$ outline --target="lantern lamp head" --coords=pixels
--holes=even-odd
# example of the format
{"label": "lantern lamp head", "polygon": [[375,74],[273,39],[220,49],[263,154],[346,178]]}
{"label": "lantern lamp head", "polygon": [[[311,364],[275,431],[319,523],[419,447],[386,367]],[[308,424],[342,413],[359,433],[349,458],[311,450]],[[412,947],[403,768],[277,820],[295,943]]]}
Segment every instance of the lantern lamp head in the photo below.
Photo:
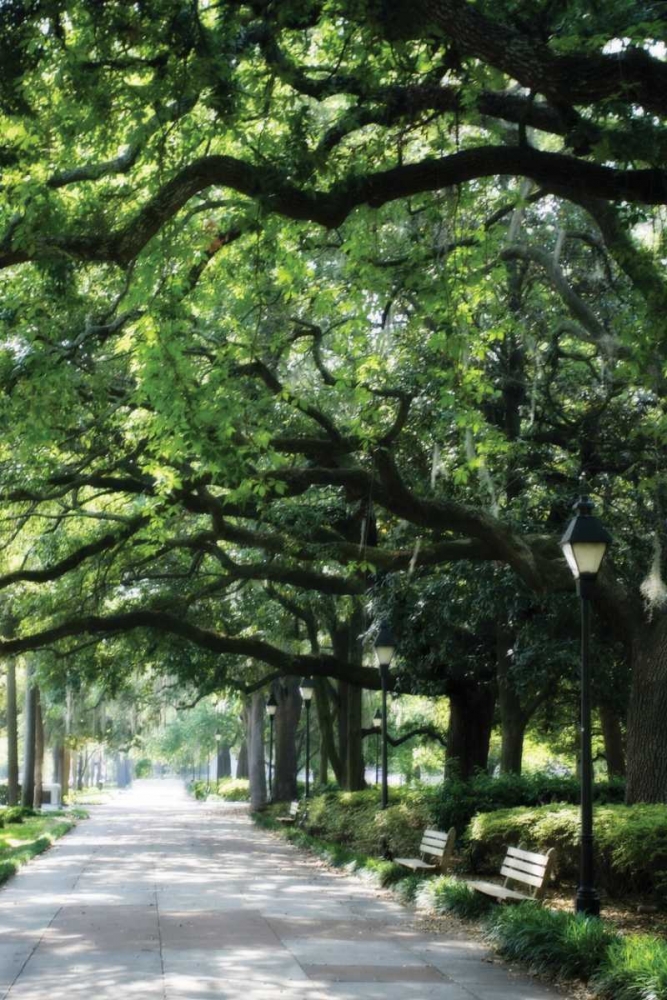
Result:
{"label": "lantern lamp head", "polygon": [[570,521],[560,542],[565,557],[576,580],[580,579],[594,581],[597,576],[606,552],[612,541],[611,536],[593,514],[593,504],[587,496],[581,496],[574,505],[575,516]]}

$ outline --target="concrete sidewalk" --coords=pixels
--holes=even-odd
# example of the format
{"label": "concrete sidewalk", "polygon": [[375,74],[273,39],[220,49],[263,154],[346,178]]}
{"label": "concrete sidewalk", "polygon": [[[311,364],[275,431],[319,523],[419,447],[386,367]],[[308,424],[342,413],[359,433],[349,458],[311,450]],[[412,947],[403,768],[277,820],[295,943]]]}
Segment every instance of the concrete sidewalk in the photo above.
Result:
{"label": "concrete sidewalk", "polygon": [[417,931],[413,914],[355,878],[328,871],[281,840],[254,828],[242,808],[210,806],[189,801],[177,781],[141,781],[109,805],[94,808],[92,817],[12,879],[0,893],[0,1000],[52,1000],[145,998],[149,1000],[275,1000],[546,1000],[564,995],[489,963],[485,947],[466,938],[429,935]]}

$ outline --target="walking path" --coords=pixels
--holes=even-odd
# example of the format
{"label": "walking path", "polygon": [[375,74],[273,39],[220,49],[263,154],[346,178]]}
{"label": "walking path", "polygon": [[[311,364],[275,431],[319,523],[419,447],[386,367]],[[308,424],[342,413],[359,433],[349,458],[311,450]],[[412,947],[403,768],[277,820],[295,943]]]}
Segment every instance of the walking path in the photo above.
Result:
{"label": "walking path", "polygon": [[275,1000],[546,1000],[563,995],[490,963],[484,946],[467,938],[427,934],[415,929],[415,915],[355,878],[329,871],[279,838],[254,828],[241,808],[207,806],[188,800],[177,781],[142,781],[107,805],[95,808],[91,816],[44,855],[32,862],[0,891],[0,1000],[127,1000]]}

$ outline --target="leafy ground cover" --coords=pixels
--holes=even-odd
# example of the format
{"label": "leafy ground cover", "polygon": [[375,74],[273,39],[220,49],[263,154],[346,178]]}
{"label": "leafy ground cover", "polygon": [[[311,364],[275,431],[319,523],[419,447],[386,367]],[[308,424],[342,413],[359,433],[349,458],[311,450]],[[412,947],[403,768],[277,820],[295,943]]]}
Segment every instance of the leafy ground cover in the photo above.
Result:
{"label": "leafy ground cover", "polygon": [[77,818],[83,818],[86,814],[81,810],[77,810],[73,813],[54,813],[25,816],[21,822],[12,822],[0,828],[0,883],[4,882],[33,857],[48,849],[55,841],[71,830],[76,823]]}

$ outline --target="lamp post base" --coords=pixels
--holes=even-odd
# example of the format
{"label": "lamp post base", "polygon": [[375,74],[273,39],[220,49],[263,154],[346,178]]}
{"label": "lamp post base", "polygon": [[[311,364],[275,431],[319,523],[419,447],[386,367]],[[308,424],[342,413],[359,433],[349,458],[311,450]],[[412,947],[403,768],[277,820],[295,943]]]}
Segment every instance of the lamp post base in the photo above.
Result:
{"label": "lamp post base", "polygon": [[600,899],[596,890],[591,887],[585,887],[579,886],[577,890],[575,905],[575,912],[590,916],[598,917],[600,914]]}

